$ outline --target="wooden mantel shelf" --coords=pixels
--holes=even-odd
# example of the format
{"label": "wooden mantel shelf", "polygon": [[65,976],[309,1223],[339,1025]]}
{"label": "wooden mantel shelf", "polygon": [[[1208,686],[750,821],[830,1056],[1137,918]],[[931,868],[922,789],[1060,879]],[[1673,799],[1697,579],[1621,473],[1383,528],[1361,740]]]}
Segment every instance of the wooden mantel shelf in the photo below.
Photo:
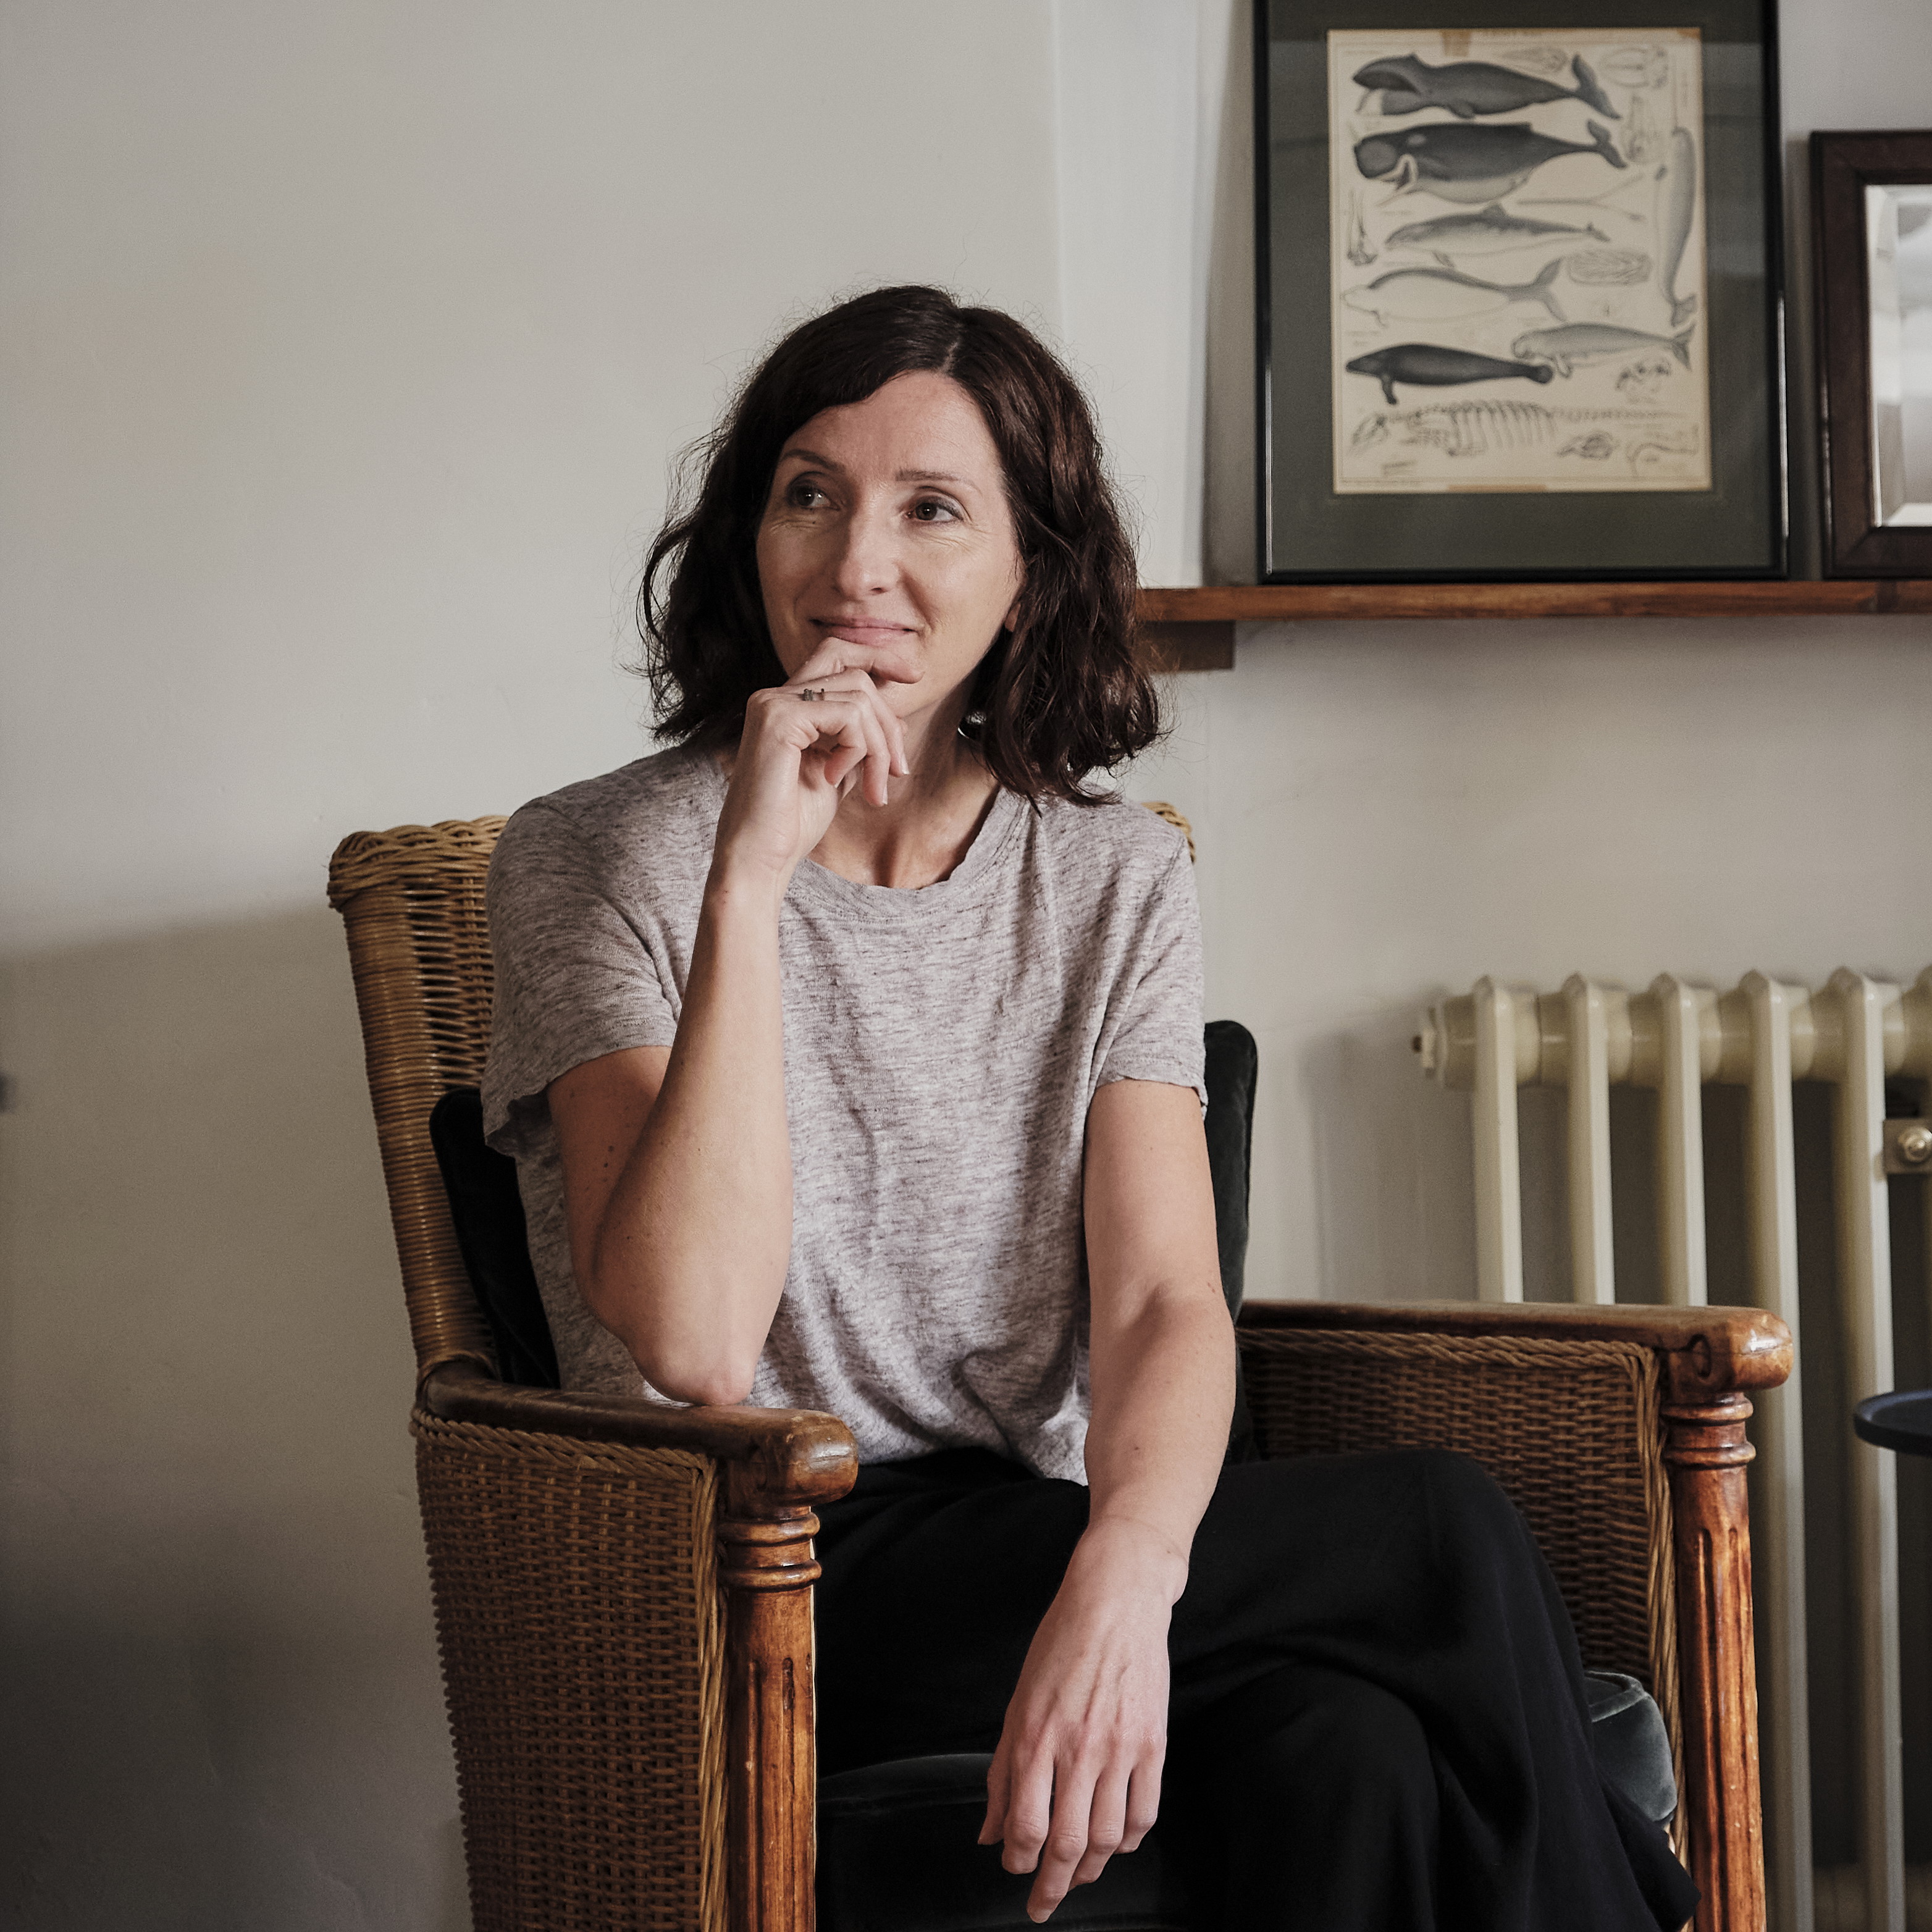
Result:
{"label": "wooden mantel shelf", "polygon": [[1158,662],[1173,670],[1232,668],[1234,624],[1432,618],[1489,620],[1570,617],[1712,617],[1932,614],[1932,579],[1864,580],[1694,581],[1567,584],[1300,584],[1142,589],[1138,601],[1144,634]]}

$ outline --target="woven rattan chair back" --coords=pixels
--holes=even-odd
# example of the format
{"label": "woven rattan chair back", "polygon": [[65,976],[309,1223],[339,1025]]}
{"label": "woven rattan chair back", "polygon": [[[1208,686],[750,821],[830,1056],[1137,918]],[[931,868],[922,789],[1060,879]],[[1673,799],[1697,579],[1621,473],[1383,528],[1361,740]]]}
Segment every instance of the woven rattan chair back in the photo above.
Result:
{"label": "woven rattan chair back", "polygon": [[442,1362],[467,1358],[495,1370],[487,1330],[461,1258],[428,1127],[430,1108],[450,1088],[479,1084],[488,1046],[493,978],[483,894],[488,862],[505,820],[494,817],[354,834],[342,841],[331,860],[328,896],[345,921],[380,1149],[419,1378]]}

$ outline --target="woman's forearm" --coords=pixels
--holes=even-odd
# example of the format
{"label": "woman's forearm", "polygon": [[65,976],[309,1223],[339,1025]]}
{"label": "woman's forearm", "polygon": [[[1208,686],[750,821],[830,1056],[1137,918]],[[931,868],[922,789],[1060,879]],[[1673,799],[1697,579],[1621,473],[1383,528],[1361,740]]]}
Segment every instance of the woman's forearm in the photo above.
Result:
{"label": "woman's forearm", "polygon": [[1090,1418],[1086,1451],[1093,1531],[1118,1542],[1131,1526],[1152,1562],[1151,1538],[1167,1547],[1178,1595],[1195,1531],[1213,1491],[1225,1454],[1234,1392],[1234,1338],[1220,1284],[1211,1178],[1197,1100],[1191,1088],[1125,1079],[1102,1087],[1089,1109],[1084,1204],[1091,1308],[1090,1346]]}
{"label": "woman's forearm", "polygon": [[783,1288],[792,1237],[792,1177],[785,1102],[777,898],[768,883],[736,884],[714,873],[704,901],[677,1035],[656,1100],[615,1185],[597,1231],[584,1292],[595,1313],[622,1340],[652,1385],[680,1400],[728,1403],[744,1400]]}
{"label": "woman's forearm", "polygon": [[729,1404],[746,1399],[783,1288],[792,1239],[792,1173],[786,1112],[778,918],[796,866],[819,844],[848,791],[884,808],[891,774],[910,776],[903,730],[874,681],[916,681],[916,674],[893,649],[830,639],[786,683],[752,694],[720,816],[675,1040],[666,1060],[614,1069],[591,1062],[551,1084],[577,1283],[592,1312],[623,1342],[653,1387],[680,1400]]}
{"label": "woman's forearm", "polygon": [[1177,1598],[1185,1582],[1188,1552],[1224,1460],[1234,1391],[1232,1328],[1218,1292],[1213,1295],[1153,1298],[1118,1325],[1096,1326],[1090,1364],[1093,1404],[1085,1454],[1090,1492],[1089,1539],[1127,1532],[1142,1545],[1141,1561],[1159,1562]]}

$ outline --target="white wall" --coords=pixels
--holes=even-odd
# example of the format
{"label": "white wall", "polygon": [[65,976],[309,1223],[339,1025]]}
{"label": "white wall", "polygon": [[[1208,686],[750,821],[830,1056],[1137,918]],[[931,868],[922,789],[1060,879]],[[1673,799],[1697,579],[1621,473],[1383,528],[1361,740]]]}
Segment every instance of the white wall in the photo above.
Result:
{"label": "white wall", "polygon": [[[0,719],[0,1056],[14,1096],[0,1128],[0,1382],[8,1498],[0,1570],[8,1711],[0,1922],[27,1928],[456,1928],[465,1920],[403,1420],[408,1365],[339,932],[319,901],[328,850],[350,828],[497,809],[635,750],[640,694],[620,674],[630,580],[665,470],[771,332],[836,290],[885,278],[938,278],[1064,331],[1145,512],[1148,580],[1241,574],[1247,542],[1246,47],[1234,0],[981,0],[972,8],[556,0],[544,8],[402,0],[264,10],[233,0],[14,0],[0,14],[0,610],[6,641]],[[1842,959],[1904,971],[1932,957],[1913,799],[1932,693],[1932,625],[1303,626],[1245,633],[1236,671],[1184,681],[1175,741],[1135,778],[1197,820],[1214,1009],[1246,1018],[1264,1048],[1252,1285],[1262,1294],[1456,1293],[1470,1279],[1461,1109],[1416,1077],[1405,1046],[1419,1004],[1478,974],[1820,972]],[[1932,20],[1918,0],[1790,0],[1785,28],[1790,129],[1922,120]]]}
{"label": "white wall", "polygon": [[406,1431],[410,1364],[339,926],[320,902],[328,852],[352,828],[488,812],[637,754],[640,688],[621,674],[631,578],[674,452],[705,428],[748,360],[782,323],[856,284],[935,278],[1058,327],[1052,17],[1031,0],[979,0],[969,9],[557,0],[546,7],[399,0],[265,8],[241,0],[12,0],[0,22],[0,500],[5,691],[0,704],[0,1058],[15,1096],[0,1125],[0,1410],[6,1429],[0,1923],[27,1929],[445,1932],[466,1922]]}

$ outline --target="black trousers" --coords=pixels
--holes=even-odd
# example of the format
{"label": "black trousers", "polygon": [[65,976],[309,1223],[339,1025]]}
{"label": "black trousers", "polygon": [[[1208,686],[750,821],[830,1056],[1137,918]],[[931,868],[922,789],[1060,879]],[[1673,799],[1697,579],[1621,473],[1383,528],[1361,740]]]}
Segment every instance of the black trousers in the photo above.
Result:
{"label": "black trousers", "polygon": [[[1162,1831],[1190,1860],[1194,1896],[1228,1932],[1598,1932],[1681,1927],[1698,1894],[1659,1830],[1603,1785],[1594,1768],[1580,1658],[1567,1612],[1520,1514],[1474,1462],[1442,1452],[1414,1450],[1238,1465],[1226,1469],[1196,1536],[1189,1583],[1171,1624],[1172,1698]],[[904,1756],[994,1748],[1027,1651],[1087,1520],[1088,1491],[976,1450],[864,1468],[853,1493],[823,1511],[817,1631],[820,1760],[827,1773]]]}

